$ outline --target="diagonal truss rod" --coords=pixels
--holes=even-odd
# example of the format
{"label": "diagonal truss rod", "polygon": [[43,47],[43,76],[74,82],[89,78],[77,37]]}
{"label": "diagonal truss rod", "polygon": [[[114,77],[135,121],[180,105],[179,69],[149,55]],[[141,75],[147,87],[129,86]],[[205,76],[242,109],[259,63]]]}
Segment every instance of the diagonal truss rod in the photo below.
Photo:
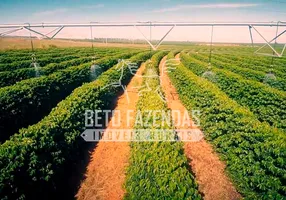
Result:
{"label": "diagonal truss rod", "polygon": [[31,32],[35,33],[45,38],[49,39],[51,38],[41,33],[29,28],[25,26],[23,28],[28,31]]}
{"label": "diagonal truss rod", "polygon": [[141,30],[136,26],[134,26],[141,34],[144,38],[146,42],[150,45],[153,50],[157,50],[156,49],[153,44],[152,44]]}
{"label": "diagonal truss rod", "polygon": [[[51,36],[50,39],[52,39],[65,27],[64,26],[58,27],[55,29],[44,35],[47,36],[54,32],[56,33],[53,33],[55,34]],[[56,31],[57,32],[55,32],[55,31]]]}
{"label": "diagonal truss rod", "polygon": [[286,44],[285,43],[283,49],[281,53],[281,57],[282,57],[286,48]]}
{"label": "diagonal truss rod", "polygon": [[[264,47],[269,46],[273,51],[275,56],[282,57],[284,52],[286,51],[286,44],[285,44],[281,54],[280,54],[269,44],[279,37],[284,34],[285,34],[286,30],[282,32],[270,41],[267,41],[263,35],[255,27],[286,27],[286,22],[280,22],[282,21],[274,22],[275,21],[269,22],[154,22],[148,21],[150,22],[102,22],[80,23],[40,23],[28,24],[30,23],[22,24],[0,24],[0,29],[14,29],[0,34],[0,37],[4,35],[10,34],[17,31],[24,29],[30,32],[32,32],[44,38],[48,39],[52,39],[64,28],[72,28],[95,27],[133,27],[137,29],[143,36],[146,41],[151,47],[154,50],[158,49],[158,48],[162,43],[167,36],[173,29],[175,26],[186,27],[216,27],[214,26],[223,27],[248,27],[249,29],[250,36],[252,47],[254,43],[253,41],[252,28],[266,43],[255,52],[256,53]],[[153,45],[149,39],[143,34],[139,27],[170,27],[169,31],[161,38],[157,45]],[[48,34],[44,34],[33,29],[38,28],[46,28],[44,27],[53,28],[57,28]],[[47,36],[53,32],[55,32],[52,36]]]}
{"label": "diagonal truss rod", "polygon": [[63,31],[61,30],[65,27],[63,26],[59,27],[59,28],[56,32],[51,38],[52,39],[61,31]]}
{"label": "diagonal truss rod", "polygon": [[161,44],[168,35],[173,29],[175,26],[175,25],[171,27],[167,32],[160,40],[155,47],[148,39],[142,31],[136,26],[134,26],[141,34],[144,38],[146,42],[150,45],[153,50],[157,50]]}
{"label": "diagonal truss rod", "polygon": [[165,34],[156,46],[155,48],[157,49],[161,44],[167,36],[173,29],[175,26],[173,26],[173,28],[172,26],[166,34]]}
{"label": "diagonal truss rod", "polygon": [[59,29],[61,27],[56,27],[58,28],[54,29],[51,31],[45,34],[47,36]]}
{"label": "diagonal truss rod", "polygon": [[[255,51],[255,53],[256,53],[263,48],[268,45],[269,46],[270,45],[270,48],[273,50],[271,45],[270,44],[272,42],[278,38],[285,33],[286,33],[286,30],[283,31],[271,40],[267,42],[266,40],[266,44],[265,44]],[[281,54],[280,54],[276,52],[277,54],[276,55],[280,57],[282,56],[285,50],[286,44],[285,44]]]}
{"label": "diagonal truss rod", "polygon": [[[52,39],[65,27],[63,26],[59,27],[46,34],[43,34],[39,32],[27,27],[28,26],[24,26],[16,29],[10,30],[0,33],[0,37],[11,34],[12,33],[19,31],[24,29],[30,32],[36,33],[36,34],[48,39]],[[56,31],[50,38],[48,35],[54,32],[55,30]]]}
{"label": "diagonal truss rod", "polygon": [[0,37],[3,36],[8,35],[12,33],[16,32],[23,29],[23,27],[19,28],[11,30],[10,30],[0,33]]}
{"label": "diagonal truss rod", "polygon": [[[266,45],[269,46],[276,55],[276,56],[281,57],[281,56],[270,44],[262,34],[253,26],[251,26],[260,36],[260,37],[266,42],[265,47]],[[258,49],[257,51],[254,52],[257,53]]]}

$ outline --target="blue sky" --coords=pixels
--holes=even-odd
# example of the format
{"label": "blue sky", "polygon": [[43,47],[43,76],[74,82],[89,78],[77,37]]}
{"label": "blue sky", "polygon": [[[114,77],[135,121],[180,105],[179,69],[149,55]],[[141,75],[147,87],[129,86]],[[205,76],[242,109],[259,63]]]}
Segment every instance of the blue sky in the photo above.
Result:
{"label": "blue sky", "polygon": [[[195,21],[271,21],[286,21],[286,0],[254,0],[232,1],[210,0],[206,1],[178,0],[147,0],[143,1],[129,0],[121,0],[105,1],[99,0],[95,1],[87,0],[66,0],[58,1],[52,0],[48,1],[34,0],[0,0],[0,23],[35,23],[48,22],[53,23],[60,22],[65,23],[99,21]],[[163,30],[158,36],[163,34]],[[83,38],[88,36],[79,36]],[[70,30],[69,35],[72,35]]]}
{"label": "blue sky", "polygon": [[185,20],[194,21],[193,19],[200,21],[199,19],[210,21],[215,20],[230,20],[234,21],[238,20],[242,21],[253,20],[257,21],[270,20],[282,20],[286,18],[286,0],[234,1],[220,1],[216,0],[212,1],[160,0],[147,0],[143,1],[125,0],[102,1],[102,0],[95,1],[87,0],[67,0],[59,1],[51,0],[47,1],[35,0],[0,0],[0,23],[39,22],[57,22],[61,21],[79,22],[98,21],[143,20],[158,20],[162,21],[177,20]]}

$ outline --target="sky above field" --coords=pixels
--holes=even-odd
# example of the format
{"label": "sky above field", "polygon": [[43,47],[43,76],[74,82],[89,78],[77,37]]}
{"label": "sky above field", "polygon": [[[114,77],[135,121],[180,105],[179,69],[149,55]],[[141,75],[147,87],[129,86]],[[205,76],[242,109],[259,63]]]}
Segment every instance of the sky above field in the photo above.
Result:
{"label": "sky above field", "polygon": [[[82,22],[87,23],[92,22],[126,22],[149,21],[165,21],[198,22],[202,21],[213,22],[245,22],[254,21],[258,22],[269,21],[286,21],[286,0],[258,0],[230,1],[210,0],[206,1],[168,0],[147,0],[143,1],[129,0],[120,0],[106,1],[100,0],[96,1],[86,0],[67,0],[57,1],[51,0],[47,1],[35,0],[0,0],[0,24],[13,23],[67,23]],[[171,40],[203,41],[206,42],[210,40],[210,28],[182,28],[176,27],[166,39]],[[247,28],[227,28],[215,28],[214,33],[214,41],[223,42],[250,42],[249,33]],[[99,28],[94,31],[94,37],[99,37],[142,38],[138,31],[133,28]],[[90,38],[89,28],[83,28],[81,29],[64,29],[57,37]],[[157,27],[152,29],[152,39],[160,39],[169,28],[159,28]],[[260,29],[267,39],[275,36],[276,29],[272,27]],[[256,34],[254,34],[254,40],[261,43],[262,39]],[[149,31],[148,28],[142,28],[142,32],[148,35]],[[48,32],[51,30],[46,28],[42,32]],[[286,35],[280,41],[286,41]],[[23,34],[26,32],[23,31],[16,34]]]}

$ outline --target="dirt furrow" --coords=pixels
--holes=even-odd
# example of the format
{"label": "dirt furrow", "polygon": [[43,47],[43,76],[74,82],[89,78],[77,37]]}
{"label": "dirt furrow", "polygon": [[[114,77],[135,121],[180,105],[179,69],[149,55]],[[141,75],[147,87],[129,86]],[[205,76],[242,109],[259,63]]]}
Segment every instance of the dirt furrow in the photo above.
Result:
{"label": "dirt furrow", "polygon": [[[199,186],[199,190],[203,195],[205,200],[231,200],[240,199],[241,197],[225,173],[225,164],[220,160],[218,156],[214,151],[211,145],[203,139],[197,142],[184,142],[184,151],[189,161],[190,166],[191,170],[194,174],[197,182]],[[160,63],[161,85],[165,95],[169,109],[174,110],[178,110],[181,115],[180,118],[181,120],[186,109],[181,102],[175,88],[172,84],[169,78],[167,73],[163,70],[163,65],[166,60],[165,56]],[[187,127],[178,125],[179,116],[175,115],[173,119],[175,124],[177,124],[176,129],[195,128],[193,127]],[[179,54],[175,57],[179,59]]]}
{"label": "dirt furrow", "polygon": [[[125,170],[128,164],[130,149],[128,142],[99,142],[96,147],[91,157],[92,158],[89,164],[87,169],[86,178],[82,183],[78,192],[76,196],[78,200],[91,200],[98,199],[113,200],[122,199],[125,193],[123,186],[125,179]],[[131,80],[127,87],[128,95],[130,100],[129,103],[126,95],[122,94],[118,99],[115,109],[120,111],[120,127],[112,127],[112,123],[109,123],[106,129],[108,132],[108,129],[126,129],[124,128],[132,129],[132,127],[128,127],[127,128],[128,124],[126,120],[126,116],[127,110],[133,110],[134,112],[128,115],[134,118],[136,107],[136,104],[138,100],[138,89],[134,88],[140,86],[142,82],[142,78],[140,76],[144,70],[145,66],[143,63],[137,71],[135,76]],[[133,123],[132,120],[129,126]]]}

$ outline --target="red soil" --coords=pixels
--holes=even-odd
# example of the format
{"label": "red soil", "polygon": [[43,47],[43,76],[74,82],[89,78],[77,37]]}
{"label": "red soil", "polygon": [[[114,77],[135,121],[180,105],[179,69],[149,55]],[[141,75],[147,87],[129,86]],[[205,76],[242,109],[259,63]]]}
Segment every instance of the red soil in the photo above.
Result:
{"label": "red soil", "polygon": [[[203,139],[198,142],[184,142],[184,148],[185,154],[190,162],[189,164],[192,172],[194,173],[196,180],[199,186],[199,190],[203,195],[205,200],[232,200],[241,199],[241,197],[225,173],[225,164],[220,160],[218,156],[214,151],[211,145]],[[160,66],[160,71],[161,75],[163,74],[161,81],[162,87],[166,97],[169,109],[174,110],[180,110],[181,115],[183,115],[186,109],[179,99],[179,96],[171,82],[166,72],[162,71],[162,66],[166,59],[166,57],[161,60]],[[176,129],[180,129],[191,128],[189,127],[185,127],[177,126]],[[175,124],[177,124],[178,119],[174,117]],[[178,54],[175,58],[179,58]]]}
{"label": "red soil", "polygon": [[[104,199],[113,200],[122,199],[125,192],[123,186],[125,179],[125,170],[128,164],[130,152],[129,142],[99,142],[97,146],[92,154],[92,158],[89,164],[87,169],[86,178],[82,183],[80,188],[76,196],[80,200],[85,200]],[[138,91],[133,87],[140,86],[142,82],[142,78],[139,76],[134,76],[131,80],[127,87],[128,94],[131,101],[128,104],[127,98],[125,94],[122,94],[119,98],[115,110],[120,110],[122,116],[126,116],[127,110],[136,110],[136,104],[138,100]],[[132,129],[132,127],[127,127],[126,117],[122,117],[120,127],[116,127],[116,129],[121,129],[128,128]],[[137,71],[136,75],[141,75],[145,67],[144,63]],[[107,129],[112,129],[112,124],[108,123]],[[135,112],[132,113],[135,115]]]}

